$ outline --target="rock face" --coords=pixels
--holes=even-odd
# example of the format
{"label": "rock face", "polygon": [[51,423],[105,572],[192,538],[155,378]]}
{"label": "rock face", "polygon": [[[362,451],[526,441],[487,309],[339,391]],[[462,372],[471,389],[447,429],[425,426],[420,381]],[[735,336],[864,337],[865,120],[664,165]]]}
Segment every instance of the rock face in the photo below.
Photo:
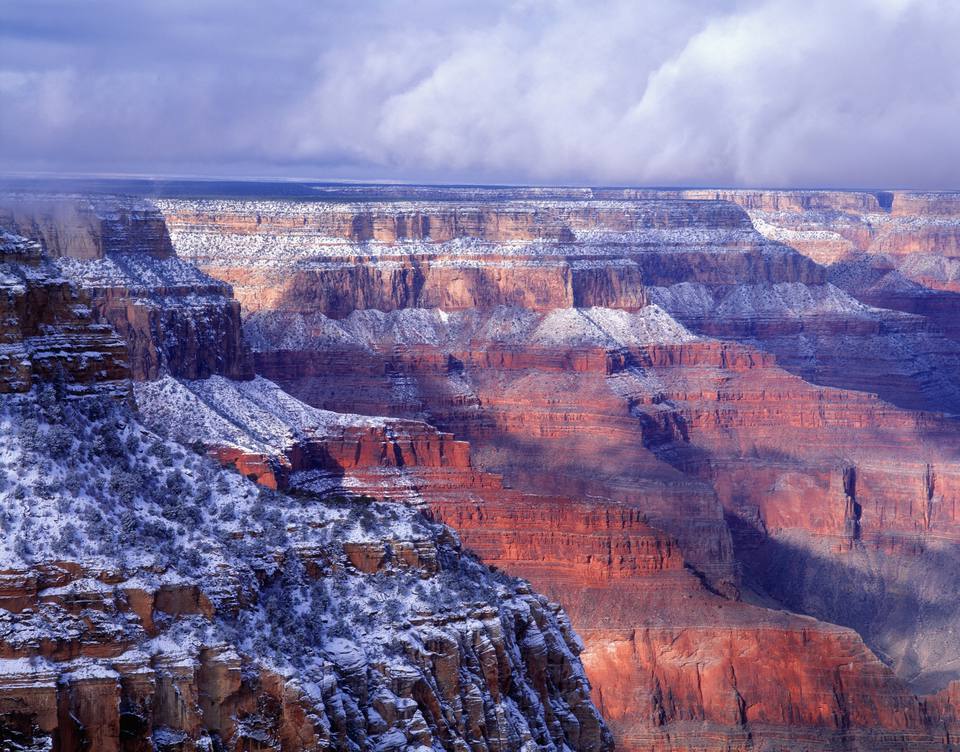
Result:
{"label": "rock face", "polygon": [[[453,532],[408,507],[339,496],[331,499],[300,486],[295,496],[269,491],[144,426],[129,405],[123,342],[104,324],[92,324],[81,294],[41,256],[37,242],[3,235],[5,348],[24,360],[24,369],[0,396],[0,677],[0,741],[5,748],[28,750],[364,750],[368,749],[523,750],[609,750],[611,738],[594,705],[578,654],[583,648],[560,607],[531,592],[528,584],[490,571],[464,550]],[[254,388],[290,406],[282,418],[294,425],[295,400],[270,393],[263,380],[245,382],[213,377],[209,384],[241,392]],[[76,366],[75,350],[110,343],[113,366],[92,370]],[[377,432],[350,416],[329,416],[329,421],[361,431]],[[281,430],[278,417],[259,429],[263,447]],[[429,439],[409,450],[438,457]]]}
{"label": "rock face", "polygon": [[[948,299],[955,198],[948,194],[567,189],[346,188],[319,189],[320,202],[159,200],[172,246],[147,203],[113,199],[37,199],[7,214],[60,258],[59,269],[90,292],[101,318],[115,322],[131,354],[139,416],[80,416],[78,502],[56,501],[56,488],[77,486],[57,469],[18,481],[9,498],[31,500],[37,511],[8,518],[9,565],[0,578],[0,605],[15,616],[4,651],[10,691],[0,691],[3,732],[22,745],[54,735],[68,746],[181,748],[226,742],[228,748],[338,748],[602,749],[610,742],[594,711],[564,611],[480,567],[445,530],[408,507],[454,527],[465,546],[563,604],[598,706],[623,750],[945,750],[955,745],[960,539],[958,520],[960,348]],[[99,467],[80,447],[98,435],[98,448],[126,446],[131,432],[165,449],[133,450],[121,468]],[[4,429],[34,452],[54,435],[48,402],[24,433]],[[73,563],[16,541],[61,540]],[[508,658],[491,682],[484,644]],[[222,475],[179,444],[241,471]],[[342,500],[357,494],[405,503],[383,506]],[[110,499],[110,515],[87,510],[98,492]],[[120,556],[122,531],[146,557]],[[150,657],[129,671],[121,659],[133,649]],[[257,378],[244,363],[245,339],[253,346]],[[97,638],[74,648],[71,635],[86,630]]]}
{"label": "rock face", "polygon": [[759,230],[769,237],[774,237],[827,266],[833,283],[866,303],[923,317],[953,339],[958,338],[956,257],[960,254],[960,198],[955,194],[911,194],[895,192],[881,205],[865,199],[860,203],[839,202],[832,197],[814,210],[797,207],[757,207],[750,212]]}
{"label": "rock face", "polygon": [[[58,749],[237,749],[364,749],[379,745],[491,749],[609,749],[609,737],[589,699],[589,689],[576,655],[580,647],[558,608],[523,589],[490,591],[474,581],[468,601],[460,603],[454,580],[463,566],[482,578],[480,566],[460,559],[459,545],[437,527],[421,523],[409,539],[364,536],[351,543],[349,516],[328,531],[344,538],[338,545],[313,543],[287,555],[296,557],[253,570],[263,586],[259,594],[206,589],[163,575],[82,569],[76,561],[56,561],[5,574],[8,582],[19,576],[17,601],[6,600],[0,663],[0,717],[5,733],[29,738],[41,748],[45,737]],[[314,653],[313,666],[284,666],[277,655],[257,656],[265,647],[223,638],[234,629],[254,628],[267,637],[271,619],[285,619],[275,640],[290,640],[291,630],[309,628],[279,613],[284,591],[316,593],[322,582],[351,616],[329,618],[312,611],[318,621],[357,620],[352,629],[314,626],[307,650]],[[372,630],[384,597],[402,586],[417,594],[387,609],[389,621]],[[444,607],[438,603],[440,586],[446,590]],[[257,604],[236,604],[253,596]],[[366,505],[361,515],[379,511]]]}
{"label": "rock face", "polygon": [[4,194],[0,196],[0,227],[7,227],[39,242],[47,255],[56,258],[62,274],[75,283],[88,295],[97,320],[111,324],[127,343],[130,370],[135,379],[153,379],[167,373],[184,378],[204,378],[214,373],[237,378],[252,378],[252,365],[240,331],[240,310],[228,287],[175,258],[163,216],[149,203],[132,198]]}
{"label": "rock face", "polygon": [[137,253],[160,259],[173,255],[164,218],[148,202],[111,197],[24,193],[7,193],[0,196],[0,226],[38,241],[50,255],[88,260],[103,259],[114,253]]}
{"label": "rock face", "polygon": [[[875,229],[886,216],[897,243],[941,249],[952,198],[888,193],[423,189],[342,189],[322,202],[161,201],[177,254],[232,285],[243,305],[258,372],[315,409],[353,412],[428,423],[470,445],[444,455],[394,451],[386,426],[357,441],[348,471],[303,462],[289,446],[269,441],[290,464],[289,483],[363,486],[362,475],[392,479],[366,492],[420,503],[457,529],[468,546],[562,601],[586,644],[584,659],[599,704],[623,749],[950,749],[954,714],[948,689],[927,700],[916,695],[944,689],[958,660],[956,578],[960,563],[954,482],[959,467],[956,425],[960,347],[932,314],[867,298],[832,257],[846,246],[851,215]],[[215,443],[217,430],[192,425],[187,433]],[[187,386],[213,406],[224,403],[205,387]],[[901,238],[925,222],[940,229],[917,231],[931,240]],[[822,224],[799,243],[803,222]],[[325,427],[329,445],[346,434]]]}
{"label": "rock face", "polygon": [[27,392],[35,385],[56,383],[60,398],[94,392],[126,393],[128,372],[124,343],[109,326],[95,323],[88,297],[77,291],[42,254],[38,244],[0,229],[0,393]]}
{"label": "rock face", "polygon": [[266,202],[161,202],[179,255],[231,284],[245,311],[284,310],[342,317],[357,309],[439,308],[448,311],[511,305],[537,311],[574,306],[609,306],[633,311],[646,303],[642,282],[654,261],[665,276],[733,285],[747,272],[771,282],[801,280],[822,272],[802,256],[755,234],[746,214],[731,204],[716,202],[599,202],[580,204],[513,202],[492,207],[487,204],[318,204]]}

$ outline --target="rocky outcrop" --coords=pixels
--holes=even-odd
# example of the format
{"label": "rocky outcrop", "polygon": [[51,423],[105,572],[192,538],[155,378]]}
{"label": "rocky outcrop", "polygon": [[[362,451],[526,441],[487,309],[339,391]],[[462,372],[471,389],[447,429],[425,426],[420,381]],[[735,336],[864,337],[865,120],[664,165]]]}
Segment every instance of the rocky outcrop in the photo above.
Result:
{"label": "rocky outcrop", "polygon": [[[782,366],[817,384],[874,392],[902,407],[960,411],[960,390],[938,374],[960,368],[955,342],[945,339],[936,320],[910,314],[939,311],[938,321],[948,320],[956,306],[952,299],[905,301],[901,285],[884,282],[901,301],[849,293],[851,285],[821,265],[828,253],[798,241],[796,232],[775,229],[773,215],[800,216],[755,207],[794,208],[836,217],[835,207],[864,211],[870,224],[904,221],[883,208],[894,199],[886,194],[721,192],[594,192],[589,199],[531,201],[520,194],[508,201],[322,203],[227,201],[160,201],[179,253],[217,278],[230,282],[247,313],[276,312],[344,318],[353,310],[391,310],[415,307],[456,311],[511,306],[539,312],[574,306],[635,310],[652,301],[697,333],[739,340],[776,354]],[[845,236],[818,228],[811,236],[831,248],[850,245]],[[931,275],[951,274],[928,265]],[[897,307],[897,311],[873,308],[863,304]]]}
{"label": "rocky outcrop", "polygon": [[[137,384],[134,392],[142,413],[149,424],[167,429],[180,443],[201,448],[260,484],[274,489],[307,488],[326,494],[347,493],[385,497],[426,507],[417,489],[466,488],[486,482],[474,479],[467,444],[420,421],[378,418],[313,409],[260,376],[248,383],[214,377],[200,381],[178,381],[170,378]],[[440,474],[451,476],[441,483]]]}
{"label": "rocky outcrop", "polygon": [[128,369],[124,344],[109,326],[95,322],[88,297],[79,291],[43,256],[37,243],[0,230],[0,393],[26,392],[36,385],[56,386],[58,399],[92,393],[127,394]]}
{"label": "rocky outcrop", "polygon": [[[7,734],[31,740],[40,749],[45,738],[59,749],[201,749],[210,744],[225,749],[361,749],[373,744],[426,745],[455,750],[465,743],[479,749],[552,748],[556,742],[587,751],[609,748],[606,733],[590,703],[575,655],[578,647],[559,613],[542,599],[519,592],[501,604],[466,604],[459,613],[434,614],[423,608],[412,615],[398,652],[385,662],[367,654],[361,641],[336,638],[315,644],[328,656],[322,665],[327,677],[322,686],[303,686],[294,673],[258,662],[232,644],[207,637],[226,616],[197,585],[166,584],[158,577],[123,580],[117,573],[85,572],[74,562],[49,564],[35,577],[36,595],[4,618],[0,665],[0,723]],[[305,550],[311,578],[346,583],[399,572],[420,582],[440,576],[445,542],[420,537],[412,541],[343,543],[342,550]],[[34,642],[21,640],[24,633],[47,634],[56,620],[60,634]]]}
{"label": "rocky outcrop", "polygon": [[45,254],[56,259],[62,273],[87,293],[96,320],[110,324],[126,341],[131,374],[136,379],[154,379],[166,373],[185,378],[204,378],[214,373],[236,378],[252,378],[252,365],[240,331],[240,312],[228,286],[206,276],[175,258],[164,219],[152,204],[143,200],[106,196],[75,196],[51,194],[1,194],[0,199],[0,227],[7,227],[39,242]]}
{"label": "rocky outcrop", "polygon": [[[5,346],[20,367],[0,395],[0,724],[0,743],[23,750],[324,750],[333,749],[608,750],[611,738],[594,706],[578,655],[582,647],[559,606],[532,592],[527,584],[490,571],[464,550],[453,532],[409,508],[353,499],[342,483],[334,497],[298,484],[295,497],[259,489],[241,475],[220,469],[207,458],[143,427],[127,401],[103,398],[130,394],[122,340],[105,323],[93,323],[83,295],[41,253],[38,243],[6,234],[2,236]],[[356,417],[327,415],[343,432],[311,443],[304,424],[311,410],[258,380],[240,383],[213,376],[209,385],[266,392],[268,405],[285,404],[287,411],[252,429],[260,447],[283,435],[280,446],[322,464],[309,469],[359,467],[378,456],[399,470],[407,461],[470,465],[462,444],[408,420],[376,455],[376,439],[387,434]]]}
{"label": "rocky outcrop", "polygon": [[175,258],[156,260],[146,256],[129,254],[114,254],[102,260],[90,261],[61,258],[57,263],[62,272],[90,295],[98,318],[111,324],[127,343],[132,377],[136,380],[152,380],[168,374],[182,378],[204,378],[217,374],[239,379],[252,378],[252,365],[249,351],[242,337],[239,304],[233,299],[229,287],[213,280]]}
{"label": "rocky outcrop", "polygon": [[[955,193],[925,193],[891,192],[882,205],[874,205],[862,194],[838,194],[861,197],[863,201],[837,200],[835,194],[813,206],[796,205],[772,206],[769,202],[749,208],[750,214],[759,231],[768,237],[790,245],[806,255],[829,267],[831,281],[864,303],[920,316],[953,339],[957,340],[956,258],[960,252],[960,202]],[[734,193],[731,198],[743,204],[742,196]]]}
{"label": "rocky outcrop", "polygon": [[37,240],[48,254],[88,260],[102,259],[113,253],[137,253],[160,259],[173,256],[165,220],[150,203],[139,199],[92,195],[48,194],[24,192],[0,194],[0,226],[24,236]]}

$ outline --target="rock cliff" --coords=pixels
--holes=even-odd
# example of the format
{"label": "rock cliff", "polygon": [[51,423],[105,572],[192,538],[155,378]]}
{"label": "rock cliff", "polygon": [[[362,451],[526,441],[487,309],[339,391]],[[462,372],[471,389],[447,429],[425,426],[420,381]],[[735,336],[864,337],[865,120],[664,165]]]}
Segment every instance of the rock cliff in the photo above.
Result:
{"label": "rock cliff", "polygon": [[88,297],[76,289],[42,253],[39,244],[0,229],[0,394],[29,392],[35,385],[57,386],[58,399],[93,392],[129,393],[128,372],[124,343],[109,326],[95,322]]}
{"label": "rock cliff", "polygon": [[131,198],[9,193],[0,195],[0,225],[39,242],[44,253],[56,260],[62,274],[75,283],[88,295],[96,320],[111,324],[127,343],[129,365],[134,379],[152,379],[168,373],[185,378],[202,378],[215,373],[237,378],[252,378],[252,366],[240,332],[240,311],[228,285],[208,277],[175,257],[163,217],[151,203]]}

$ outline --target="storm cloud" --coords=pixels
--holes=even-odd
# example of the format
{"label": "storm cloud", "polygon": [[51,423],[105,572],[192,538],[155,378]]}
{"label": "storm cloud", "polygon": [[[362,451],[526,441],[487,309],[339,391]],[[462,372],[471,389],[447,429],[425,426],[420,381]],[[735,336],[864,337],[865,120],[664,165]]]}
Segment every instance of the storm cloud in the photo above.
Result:
{"label": "storm cloud", "polygon": [[8,0],[0,5],[0,170],[459,181],[674,185],[960,188],[960,4],[950,0],[691,0],[582,2],[535,0],[367,2],[168,0],[162,3],[125,0]]}

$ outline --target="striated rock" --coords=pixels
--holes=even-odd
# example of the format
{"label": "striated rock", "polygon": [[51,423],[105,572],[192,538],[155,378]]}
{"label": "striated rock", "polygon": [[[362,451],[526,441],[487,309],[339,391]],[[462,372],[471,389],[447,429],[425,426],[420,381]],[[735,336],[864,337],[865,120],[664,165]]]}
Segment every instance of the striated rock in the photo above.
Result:
{"label": "striated rock", "polygon": [[89,393],[126,395],[128,370],[123,343],[109,326],[95,323],[88,298],[60,274],[41,253],[38,244],[0,230],[0,393],[25,392],[36,384],[57,384],[57,399]]}
{"label": "striated rock", "polygon": [[[891,192],[881,206],[867,201],[839,200],[841,196],[862,196],[858,194],[828,194],[816,205],[754,206],[749,211],[758,230],[768,237],[790,245],[806,255],[829,267],[831,281],[866,304],[921,316],[953,339],[957,338],[956,257],[960,251],[960,204],[955,193],[925,193]],[[744,205],[743,197],[734,192],[730,198]]]}
{"label": "striated rock", "polygon": [[[609,735],[592,703],[578,655],[581,648],[558,608],[520,583],[492,573],[463,551],[452,532],[404,507],[346,500],[325,501],[301,491],[296,498],[257,490],[247,480],[144,430],[123,403],[112,406],[90,398],[66,404],[56,423],[30,397],[5,397],[0,406],[0,451],[25,470],[12,488],[6,464],[0,468],[5,535],[0,547],[5,572],[0,627],[0,728],[22,748],[297,750],[388,748],[394,745],[456,750],[569,749],[599,751],[611,748]],[[105,448],[80,447],[68,456],[51,449],[50,435],[97,436]],[[12,430],[12,415],[37,422],[36,438]],[[27,487],[32,515],[15,514]]]}
{"label": "striated rock", "polygon": [[91,296],[98,317],[112,325],[127,343],[133,379],[138,380],[156,379],[167,373],[184,378],[204,378],[216,374],[241,379],[252,377],[252,364],[240,327],[240,307],[232,298],[229,286],[214,281],[175,258],[156,260],[144,255],[114,254],[100,261],[80,261],[62,257],[57,263],[63,274],[73,280]]}
{"label": "striated rock", "polygon": [[[232,382],[217,376],[192,385],[197,417],[219,436],[225,424],[251,446],[220,444],[243,458],[260,450],[272,473],[278,460],[309,477],[294,497],[264,491],[143,428],[126,403],[103,401],[102,396],[130,392],[125,365],[89,374],[76,368],[71,352],[95,341],[89,331],[112,343],[119,359],[124,346],[107,324],[92,324],[82,296],[41,256],[38,244],[4,234],[4,273],[8,275],[7,339],[24,352],[25,375],[0,402],[0,646],[0,741],[17,749],[178,750],[286,750],[426,748],[460,750],[610,750],[610,736],[593,705],[578,654],[582,648],[558,607],[512,579],[492,573],[464,552],[453,532],[407,509],[348,499],[342,479],[332,501],[309,488],[324,477],[355,472],[360,483],[384,485],[372,463],[394,475],[419,462],[464,478],[472,474],[466,445],[415,421],[373,421],[332,414],[315,426],[316,412],[263,380]],[[113,305],[126,294],[97,279],[116,268],[145,280],[170,260],[116,255],[77,263],[72,272],[101,303]],[[222,354],[230,335],[242,349],[239,327],[220,326],[199,314],[195,340]],[[123,329],[131,353],[164,359],[178,338],[136,341],[147,324]],[[179,384],[168,377],[138,390],[159,399]],[[187,341],[180,366],[211,354]],[[195,277],[183,281],[181,296],[204,295]],[[260,426],[266,408],[276,414]]]}
{"label": "striated rock", "polygon": [[[678,543],[650,526],[637,503],[617,506],[530,495],[503,488],[496,477],[475,481],[466,472],[439,477],[426,472],[438,454],[405,455],[402,478],[378,490],[381,495],[422,503],[459,531],[464,541],[486,560],[527,577],[540,589],[564,601],[587,646],[584,656],[596,699],[626,749],[664,748],[667,738],[747,746],[749,739],[762,738],[771,743],[807,743],[811,749],[828,749],[838,734],[857,749],[941,748],[937,717],[928,715],[917,698],[851,633],[814,620],[799,620],[712,594],[685,565]],[[632,354],[677,391],[650,403],[687,412],[678,400],[694,400],[689,407],[698,411],[706,388],[726,403],[747,384],[756,370],[777,371],[770,357],[708,342],[635,349]],[[780,371],[781,399],[787,404],[809,400],[811,414],[797,418],[800,430],[813,417],[815,430],[830,431],[832,426],[890,424],[896,411],[875,399],[841,394],[824,410],[824,393]],[[284,415],[269,397],[277,388],[200,383],[187,385],[221,413],[244,416],[258,426],[269,421],[253,412],[255,405],[268,416]],[[769,423],[771,442],[783,440],[782,415],[757,396],[751,404],[762,412],[750,415],[747,404],[729,405],[720,424],[728,432]],[[837,493],[833,521],[820,530],[841,544],[849,538],[843,495],[860,494],[838,470],[836,488],[826,488],[825,502]],[[546,363],[597,363],[608,382],[628,378],[626,357],[573,360],[554,354]],[[174,425],[185,441],[202,434],[210,442],[212,427],[198,410],[171,408],[187,418]],[[698,662],[684,662],[666,673],[656,657],[680,640],[689,641],[689,651],[704,649]],[[799,656],[803,702],[772,691],[793,683],[778,672],[781,663]],[[360,569],[373,570],[387,557],[382,546],[351,547],[347,553]],[[806,521],[774,520],[787,512],[782,495],[762,508],[769,530],[809,525]],[[688,436],[716,431],[719,415],[712,409],[686,417]],[[496,357],[462,357],[467,377],[484,365],[509,370],[507,359]],[[298,413],[307,424],[334,434],[324,413],[301,406]],[[408,362],[405,373],[431,378],[441,359],[425,359],[420,347],[414,362],[426,370],[420,375]],[[178,404],[170,389],[144,403],[148,416],[159,406]],[[741,380],[721,389],[707,383],[712,373],[739,374]],[[353,473],[365,462],[377,467],[384,453],[361,451]],[[917,429],[916,419],[904,414],[890,435]],[[621,382],[616,391],[643,411],[642,391],[632,396]],[[635,632],[651,645],[649,652],[626,648]],[[728,659],[729,667],[703,677],[704,666]],[[528,375],[537,358],[525,351],[519,366]],[[667,710],[638,715],[637,708],[665,706]],[[726,642],[713,639],[721,629],[729,629]],[[670,433],[648,438],[655,448]],[[858,677],[835,680],[838,670]],[[461,485],[453,489],[436,484],[438,480]],[[753,655],[770,656],[770,663],[757,662]],[[293,483],[304,481],[302,474],[294,471]],[[730,675],[741,678],[729,689]],[[852,681],[867,682],[854,690]],[[850,721],[849,706],[858,708]],[[236,406],[242,392],[244,409]]]}
{"label": "striated rock", "polygon": [[9,227],[41,243],[44,253],[56,259],[61,273],[86,292],[97,321],[109,323],[126,341],[132,378],[153,379],[167,373],[186,378],[203,378],[215,373],[237,378],[252,378],[252,365],[240,331],[240,311],[227,285],[207,277],[175,257],[164,220],[151,203],[140,200],[106,196],[89,197],[34,194],[0,194],[0,227]]}
{"label": "striated rock", "polygon": [[[150,375],[190,376],[137,385],[144,419],[266,484],[312,500],[359,493],[409,503],[456,527],[466,546],[563,603],[583,641],[594,697],[624,749],[949,749],[955,734],[956,607],[958,442],[951,413],[960,402],[951,314],[953,200],[947,194],[579,189],[344,188],[328,202],[161,201],[178,255],[235,287],[262,378],[240,383],[217,377],[234,355],[190,371],[159,365]],[[414,617],[420,643],[409,656],[431,656],[430,676],[371,657],[369,646],[333,642],[340,699],[324,703],[328,737],[281,673],[259,670],[258,710],[247,717],[233,705],[251,671],[241,655],[205,663],[199,680],[186,660],[170,656],[152,732],[154,744],[173,747],[215,732],[244,745],[282,745],[313,737],[397,747],[482,739],[489,749],[518,749],[548,738],[603,744],[595,716],[582,702],[558,712],[555,693],[583,687],[560,644],[577,644],[564,616],[542,610],[520,620],[504,643],[497,629],[452,634],[450,616]],[[300,539],[297,557],[311,578],[397,578],[407,589],[444,580],[450,543],[408,535],[376,536],[376,519],[363,514],[337,547]],[[160,636],[175,621],[246,618],[252,594],[221,585],[204,598],[188,585],[170,591],[164,612],[149,589],[124,590],[143,632]],[[22,614],[32,593],[68,615],[94,614],[95,634],[108,634],[112,597],[81,576],[67,593],[38,584],[31,568],[10,567],[2,594]],[[193,363],[201,352],[239,352],[244,345],[230,315],[180,359]],[[111,288],[110,259],[77,262],[71,274]],[[511,696],[500,656],[518,646],[525,688]],[[255,592],[271,593],[276,570],[263,563]],[[184,271],[184,291],[214,289]],[[544,726],[518,722],[505,697]],[[52,643],[65,659],[75,648],[66,634]],[[153,331],[140,351],[164,351]],[[124,329],[128,344],[152,323]],[[365,665],[388,678],[365,682]],[[91,697],[110,683],[91,677]],[[20,719],[17,734],[33,733],[32,721]],[[152,267],[123,261],[144,278]],[[94,722],[113,729],[109,712]]]}
{"label": "striated rock", "polygon": [[91,195],[49,194],[22,192],[0,194],[0,225],[18,234],[37,240],[49,255],[89,260],[102,259],[115,252],[144,254],[157,259],[173,256],[166,224],[150,202],[138,199]]}
{"label": "striated rock", "polygon": [[[822,272],[803,257],[754,233],[746,213],[729,203],[654,201],[644,203],[606,202],[567,204],[520,202],[492,206],[481,204],[359,204],[159,201],[180,257],[194,262],[211,275],[231,283],[245,311],[284,310],[296,313],[319,312],[339,319],[357,309],[390,310],[411,307],[439,307],[448,311],[509,305],[540,311],[571,306],[603,306],[636,309],[644,305],[643,283],[654,262],[660,274],[730,284],[747,271],[772,281],[807,279]],[[667,263],[654,249],[666,249]]]}

